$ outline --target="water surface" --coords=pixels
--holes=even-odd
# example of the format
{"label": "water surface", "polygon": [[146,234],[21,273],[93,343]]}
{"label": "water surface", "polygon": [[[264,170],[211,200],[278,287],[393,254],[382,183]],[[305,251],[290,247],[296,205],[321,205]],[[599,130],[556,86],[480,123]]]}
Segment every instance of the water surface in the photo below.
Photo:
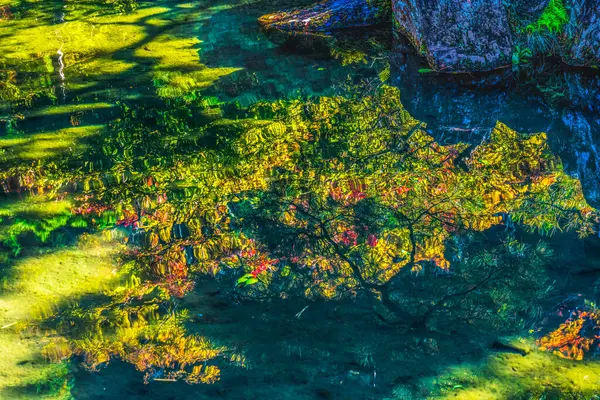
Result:
{"label": "water surface", "polygon": [[[11,1],[0,15],[0,172],[3,189],[1,211],[0,398],[142,399],[257,398],[287,399],[560,398],[572,393],[591,399],[600,389],[600,367],[594,359],[596,342],[581,361],[542,350],[535,342],[571,317],[596,312],[596,273],[600,256],[594,207],[598,205],[599,78],[596,70],[505,71],[479,76],[453,76],[431,73],[415,53],[395,42],[388,26],[313,36],[261,32],[255,20],[264,14],[299,4],[290,1],[230,0],[186,2]],[[381,294],[349,276],[348,265],[381,251],[373,265],[392,267],[364,279],[392,284],[392,299],[415,318],[433,304],[427,324],[406,327],[382,311]],[[444,194],[465,191],[430,217],[414,219],[408,229],[398,214],[381,208],[386,177],[406,182],[390,191],[409,212],[432,209]],[[326,232],[307,215],[290,222],[285,215],[311,211],[340,231],[325,244],[320,237],[303,249],[290,232]],[[412,139],[434,152],[406,166],[405,159],[421,152]],[[439,176],[434,194],[418,185]],[[482,194],[465,182],[496,185]],[[486,182],[492,168],[510,179]],[[194,375],[182,359],[189,355],[201,373]],[[454,188],[441,185],[444,175],[456,179]],[[407,136],[406,149],[395,142]],[[597,325],[581,335],[592,337]],[[523,203],[506,205],[523,195]],[[452,217],[458,208],[465,218]]]}

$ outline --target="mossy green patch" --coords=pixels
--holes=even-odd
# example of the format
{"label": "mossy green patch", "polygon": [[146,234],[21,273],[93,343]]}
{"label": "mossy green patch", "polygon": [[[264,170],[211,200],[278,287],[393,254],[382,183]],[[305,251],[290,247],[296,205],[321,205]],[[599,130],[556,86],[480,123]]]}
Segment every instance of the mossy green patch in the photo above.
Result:
{"label": "mossy green patch", "polygon": [[544,31],[548,31],[552,33],[560,33],[569,20],[568,12],[564,4],[563,0],[551,0],[547,7],[544,10],[538,21],[528,25],[526,30],[531,33],[536,33]]}
{"label": "mossy green patch", "polygon": [[[11,257],[19,255],[23,250],[22,237],[31,234],[39,242],[43,243],[47,242],[55,231],[64,228],[69,222],[71,214],[70,210],[71,204],[68,200],[53,200],[45,196],[36,196],[20,201],[13,199],[0,203],[0,265],[10,263]],[[55,238],[60,241],[59,237]]]}
{"label": "mossy green patch", "polygon": [[498,353],[491,355],[483,362],[479,364],[465,364],[450,368],[445,374],[433,379],[434,395],[430,398],[475,400],[519,398],[555,398],[587,398],[600,392],[600,363],[596,361],[576,361],[559,358],[553,354],[537,350],[532,340],[520,339],[516,346],[526,349],[527,354],[523,355],[515,353]]}

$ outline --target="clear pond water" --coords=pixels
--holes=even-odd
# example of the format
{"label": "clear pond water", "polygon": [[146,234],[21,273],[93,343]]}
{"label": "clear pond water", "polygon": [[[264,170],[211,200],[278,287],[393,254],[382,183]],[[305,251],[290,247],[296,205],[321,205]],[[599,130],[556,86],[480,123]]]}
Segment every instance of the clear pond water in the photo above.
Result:
{"label": "clear pond water", "polygon": [[155,399],[426,399],[430,398],[505,399],[595,398],[600,392],[600,366],[595,358],[599,325],[596,284],[600,255],[597,228],[600,114],[600,79],[596,69],[570,70],[560,67],[522,66],[519,70],[477,75],[435,74],[405,45],[399,44],[387,26],[321,35],[288,35],[261,31],[256,21],[259,16],[300,4],[289,1],[204,1],[194,2],[10,1],[0,7],[0,174],[3,193],[0,208],[0,399]]}

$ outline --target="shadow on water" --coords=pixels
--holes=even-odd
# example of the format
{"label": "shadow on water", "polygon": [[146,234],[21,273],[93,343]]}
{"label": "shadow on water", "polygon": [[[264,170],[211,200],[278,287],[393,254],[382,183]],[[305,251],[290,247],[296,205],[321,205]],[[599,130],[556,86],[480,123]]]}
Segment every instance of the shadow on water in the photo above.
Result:
{"label": "shadow on water", "polygon": [[196,291],[183,298],[182,306],[190,309],[192,317],[187,325],[190,332],[197,332],[220,344],[228,346],[244,354],[244,366],[222,364],[222,379],[214,385],[194,386],[171,382],[154,382],[148,385],[141,384],[142,377],[129,366],[116,362],[92,375],[81,371],[75,373],[76,388],[73,394],[79,399],[107,399],[118,393],[132,399],[194,399],[215,398],[238,399],[254,398],[305,399],[325,398],[356,399],[382,398],[394,385],[405,384],[417,386],[418,379],[434,376],[444,367],[452,364],[480,360],[492,345],[492,337],[470,340],[468,336],[442,335],[431,332],[423,334],[399,333],[395,329],[378,326],[369,307],[363,301],[326,303],[305,301],[300,299],[273,300],[267,303],[237,302],[231,300],[231,294],[209,282],[200,282]]}
{"label": "shadow on water", "polygon": [[[73,394],[77,399],[110,399],[116,394],[132,399],[207,399],[212,398],[235,399],[259,398],[280,399],[425,399],[441,388],[456,390],[458,384],[470,386],[478,379],[474,376],[462,378],[449,372],[456,366],[470,366],[476,371],[481,368],[493,371],[486,363],[497,364],[510,371],[521,363],[530,363],[533,370],[544,364],[528,345],[500,336],[506,332],[501,328],[482,325],[474,326],[460,322],[451,324],[443,331],[405,331],[381,324],[368,301],[361,296],[354,300],[330,302],[310,301],[302,298],[272,299],[266,302],[256,302],[241,298],[229,287],[210,281],[200,280],[195,290],[180,300],[179,306],[191,312],[186,327],[190,333],[197,333],[244,357],[235,361],[227,356],[218,364],[221,369],[221,379],[213,385],[189,385],[179,382],[153,382],[143,385],[143,376],[129,365],[116,361],[92,374],[78,367],[73,370],[75,382]],[[561,318],[551,314],[554,304],[570,298],[568,305],[574,307],[582,303],[583,298],[594,299],[600,293],[576,276],[566,281],[565,274],[573,257],[582,257],[580,242],[570,234],[551,240],[553,247],[564,248],[563,257],[554,264],[549,275],[563,280],[552,297],[545,300],[551,320],[548,325],[561,322]],[[525,379],[522,375],[506,378],[499,369],[495,383]],[[527,392],[527,383],[515,386],[526,396],[533,396],[537,389]],[[558,368],[574,368],[575,364],[568,362]],[[596,241],[592,246],[597,255],[599,247]],[[553,399],[551,389],[546,394]]]}

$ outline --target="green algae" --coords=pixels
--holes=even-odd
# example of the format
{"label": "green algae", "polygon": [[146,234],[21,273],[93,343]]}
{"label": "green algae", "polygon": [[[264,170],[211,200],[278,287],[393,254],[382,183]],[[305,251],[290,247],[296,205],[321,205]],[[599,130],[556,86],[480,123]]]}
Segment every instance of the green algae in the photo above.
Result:
{"label": "green algae", "polygon": [[9,217],[13,218],[24,217],[36,217],[40,218],[53,216],[68,213],[73,204],[68,200],[56,200],[50,199],[44,196],[34,196],[23,199],[13,199],[0,203],[0,217]]}
{"label": "green algae", "polygon": [[482,362],[470,364],[467,363],[449,368],[446,372],[428,382],[433,389],[432,399],[447,399],[458,398],[467,400],[484,399],[535,398],[586,398],[593,398],[600,390],[600,363],[593,361],[576,361],[559,358],[549,353],[537,350],[533,340],[522,338],[516,340],[516,346],[526,349],[527,353],[523,355],[515,353],[503,353],[491,354]]}
{"label": "green algae", "polygon": [[115,108],[116,104],[104,102],[98,102],[94,103],[83,103],[77,104],[57,105],[39,108],[25,114],[26,117],[33,118],[47,116],[53,116],[65,114],[79,113],[83,112],[104,110],[108,109]]}
{"label": "green algae", "polygon": [[20,201],[10,200],[0,203],[0,242],[2,246],[0,253],[0,264],[9,265],[12,258],[19,255],[24,249],[21,239],[30,233],[41,243],[47,242],[56,230],[64,228],[69,223],[71,203],[66,200],[54,200],[44,196],[39,196]]}

